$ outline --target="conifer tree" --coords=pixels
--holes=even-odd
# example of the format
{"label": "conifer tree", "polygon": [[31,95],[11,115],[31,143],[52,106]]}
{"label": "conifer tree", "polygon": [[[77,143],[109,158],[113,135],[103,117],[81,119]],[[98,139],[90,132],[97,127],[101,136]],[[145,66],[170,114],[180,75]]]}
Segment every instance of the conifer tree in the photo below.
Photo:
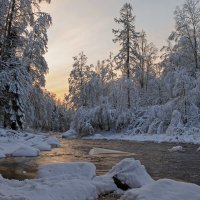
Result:
{"label": "conifer tree", "polygon": [[134,25],[135,20],[135,16],[133,16],[132,9],[133,11],[132,7],[129,3],[125,3],[127,4],[124,4],[120,12],[120,18],[115,18],[115,22],[121,26],[122,27],[121,29],[113,30],[114,36],[115,34],[115,39],[113,40],[115,43],[119,43],[121,48],[115,58],[117,66],[116,69],[120,69],[126,78],[128,83],[127,92],[127,108],[131,108],[131,99],[130,94],[131,96],[130,88],[132,76],[135,71],[135,66],[137,59],[138,54],[137,51],[137,39],[139,35],[140,34],[135,31],[135,23]]}

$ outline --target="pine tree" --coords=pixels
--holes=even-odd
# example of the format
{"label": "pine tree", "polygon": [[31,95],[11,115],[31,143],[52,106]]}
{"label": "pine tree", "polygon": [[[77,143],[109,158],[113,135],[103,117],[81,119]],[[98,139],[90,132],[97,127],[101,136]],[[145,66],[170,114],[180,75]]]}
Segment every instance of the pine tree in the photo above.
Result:
{"label": "pine tree", "polygon": [[[122,29],[113,30],[114,36],[115,34],[115,38],[113,41],[120,44],[121,48],[119,52],[116,56],[115,58],[117,66],[116,69],[120,69],[126,78],[128,82],[131,82],[131,79],[133,75],[134,72],[135,74],[135,66],[137,59],[138,54],[137,51],[137,39],[139,35],[135,30],[135,23],[134,25],[135,17],[132,13],[132,7],[129,3],[125,3],[127,4],[124,4],[120,12],[120,17],[119,19],[115,18],[115,22],[122,26]],[[127,91],[127,108],[131,108],[130,86],[131,84],[132,83],[128,84]]]}

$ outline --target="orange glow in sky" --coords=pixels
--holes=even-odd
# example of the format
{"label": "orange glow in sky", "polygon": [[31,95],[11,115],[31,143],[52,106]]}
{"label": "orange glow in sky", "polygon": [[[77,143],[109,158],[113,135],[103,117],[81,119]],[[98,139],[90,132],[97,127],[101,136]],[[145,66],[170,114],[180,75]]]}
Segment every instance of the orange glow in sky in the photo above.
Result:
{"label": "orange glow in sky", "polygon": [[115,54],[117,51],[117,47],[112,41],[113,37],[112,30],[116,25],[113,19],[119,16],[119,11],[123,4],[127,2],[132,3],[133,11],[136,16],[136,30],[138,31],[145,30],[148,36],[149,41],[153,42],[160,49],[164,44],[170,33],[173,29],[174,24],[173,15],[176,5],[181,5],[185,0],[106,0],[52,0],[51,4],[42,3],[42,10],[51,14],[53,21],[53,26],[48,30],[49,40],[49,51],[45,56],[49,66],[49,73],[46,78],[46,88],[50,91],[56,94],[58,98],[63,99],[64,95],[67,91],[68,85],[68,78],[73,61],[72,57],[76,55],[83,50],[88,57],[88,64],[92,63],[95,64],[99,60],[107,58],[112,50]]}

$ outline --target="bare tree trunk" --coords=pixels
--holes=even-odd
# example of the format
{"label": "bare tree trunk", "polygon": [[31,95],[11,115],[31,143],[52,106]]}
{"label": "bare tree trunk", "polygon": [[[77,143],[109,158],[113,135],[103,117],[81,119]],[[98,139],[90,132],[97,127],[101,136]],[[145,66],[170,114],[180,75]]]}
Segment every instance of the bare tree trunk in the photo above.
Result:
{"label": "bare tree trunk", "polygon": [[126,60],[127,74],[128,83],[127,94],[128,102],[127,102],[128,104],[127,105],[129,110],[131,108],[131,104],[130,93],[130,86],[129,88],[130,84],[129,86],[130,74],[130,45],[129,47],[130,43],[129,29],[129,25],[127,28],[127,62]]}

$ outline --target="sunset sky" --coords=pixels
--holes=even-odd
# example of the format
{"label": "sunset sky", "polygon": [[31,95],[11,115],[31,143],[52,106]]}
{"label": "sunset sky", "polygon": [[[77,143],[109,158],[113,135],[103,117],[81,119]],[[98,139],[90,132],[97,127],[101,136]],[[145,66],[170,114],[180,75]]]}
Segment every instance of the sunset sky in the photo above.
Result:
{"label": "sunset sky", "polygon": [[51,5],[43,4],[42,6],[42,10],[50,13],[53,19],[53,26],[48,30],[49,40],[49,51],[46,55],[46,58],[49,65],[49,74],[47,77],[47,81],[46,88],[50,91],[56,94],[59,98],[63,99],[64,93],[67,93],[68,81],[68,76],[70,72],[73,61],[72,57],[76,55],[83,50],[88,57],[88,63],[92,63],[95,64],[97,60],[107,58],[110,52],[117,52],[117,46],[112,41],[113,37],[112,30],[116,25],[113,19],[119,16],[120,9],[124,3],[129,2],[133,5],[133,12],[136,17],[136,30],[138,31],[145,30],[148,36],[149,41],[153,42],[160,49],[165,43],[168,36],[173,29],[174,25],[173,13],[176,6],[182,4],[185,0],[106,0],[52,0]]}

